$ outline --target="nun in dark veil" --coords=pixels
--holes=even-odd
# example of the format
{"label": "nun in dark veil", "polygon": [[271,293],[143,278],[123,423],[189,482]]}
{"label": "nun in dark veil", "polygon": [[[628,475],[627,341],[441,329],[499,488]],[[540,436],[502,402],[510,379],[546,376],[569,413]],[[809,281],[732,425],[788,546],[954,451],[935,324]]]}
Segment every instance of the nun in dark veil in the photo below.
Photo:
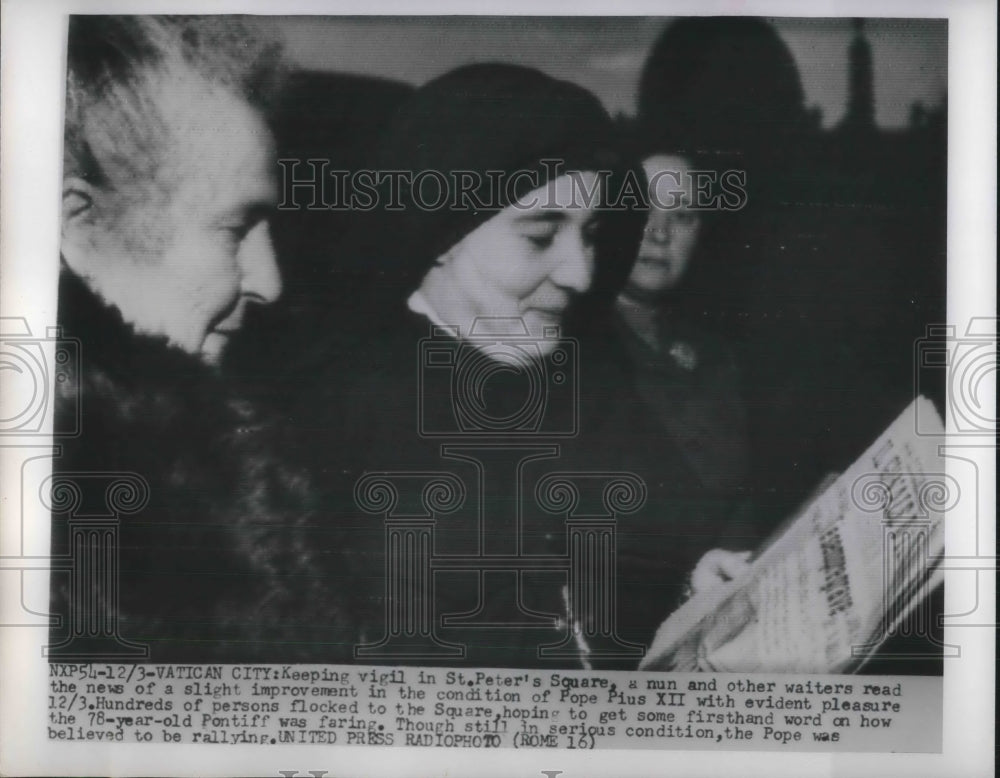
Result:
{"label": "nun in dark veil", "polygon": [[[368,661],[545,667],[635,666],[657,627],[685,596],[695,564],[723,532],[721,509],[700,489],[683,456],[648,417],[598,340],[569,338],[570,313],[591,289],[621,286],[634,260],[645,216],[625,191],[642,177],[638,165],[623,153],[615,126],[595,96],[577,86],[517,65],[482,64],[460,68],[421,87],[397,112],[381,142],[382,227],[368,236],[370,282],[357,291],[305,406],[313,467],[329,476],[328,507],[345,539],[341,550],[352,570],[363,628],[356,657]],[[601,572],[605,586],[596,602],[570,586],[570,522],[610,521],[615,525]],[[575,483],[576,500],[563,504],[552,474]]]}

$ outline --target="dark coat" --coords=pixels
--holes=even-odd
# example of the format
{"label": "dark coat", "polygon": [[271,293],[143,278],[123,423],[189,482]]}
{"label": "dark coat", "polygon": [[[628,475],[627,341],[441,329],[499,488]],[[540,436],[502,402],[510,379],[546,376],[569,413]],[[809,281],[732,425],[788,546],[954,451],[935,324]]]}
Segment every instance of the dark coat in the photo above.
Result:
{"label": "dark coat", "polygon": [[[429,321],[407,310],[405,293],[383,287],[365,302],[368,314],[355,308],[335,337],[337,345],[317,348],[318,359],[294,423],[311,443],[305,448],[314,472],[325,474],[326,511],[336,511],[354,530],[351,545],[359,559],[369,560],[355,582],[356,600],[367,603],[366,639],[378,640],[385,630],[387,585],[384,517],[360,508],[354,488],[366,475],[451,472],[467,486],[465,504],[451,513],[427,511],[418,494],[396,505],[395,515],[427,515],[434,519],[433,545],[435,556],[476,554],[481,542],[491,554],[567,555],[567,511],[545,511],[538,496],[547,476],[556,471],[575,477],[598,473],[625,473],[639,477],[647,490],[640,509],[622,512],[617,519],[614,609],[620,638],[643,645],[683,598],[687,577],[702,553],[721,544],[729,507],[704,488],[677,446],[652,419],[617,360],[604,351],[609,345],[597,339],[578,341],[575,397],[547,383],[545,422],[539,434],[517,440],[500,435],[487,441],[503,445],[502,455],[485,469],[509,474],[494,483],[470,461],[442,452],[442,446],[471,445],[468,436],[427,434],[457,428],[447,368],[436,367],[437,379],[429,380],[428,359],[419,342],[430,335]],[[561,617],[553,629],[462,630],[439,622],[444,615],[491,608],[479,598],[478,572],[436,570],[433,611],[441,640],[465,643],[469,664],[500,666],[579,666],[579,659],[539,660],[535,647],[566,639],[568,619],[581,616],[567,611],[564,571],[522,572],[519,579],[523,607]],[[515,374],[499,374],[490,379],[483,400],[493,418],[516,414],[524,401],[526,388]],[[602,514],[600,483],[587,477],[573,516]],[[511,457],[521,461],[520,446],[558,446],[558,454],[524,462],[516,485]],[[576,434],[565,437],[549,433],[565,427],[574,412],[579,417]],[[445,336],[444,349],[456,352],[463,344]],[[638,659],[623,659],[611,664],[635,668]],[[480,531],[480,507],[488,516],[485,533]],[[521,501],[520,528],[515,524],[516,501]],[[506,576],[507,594],[516,585],[514,576]],[[496,618],[518,621],[506,611]],[[341,447],[330,447],[330,439],[344,441]],[[551,363],[541,371],[550,381]]]}
{"label": "dark coat", "polygon": [[[119,574],[118,630],[124,639],[149,645],[151,661],[338,661],[350,653],[353,636],[340,594],[349,575],[340,566],[329,518],[318,511],[307,478],[283,463],[284,433],[236,396],[217,373],[161,339],[136,335],[122,320],[117,310],[104,306],[75,276],[64,270],[60,282],[59,319],[64,337],[79,339],[80,363],[58,387],[57,417],[81,410],[81,435],[63,440],[61,453],[54,461],[54,471],[80,483],[83,501],[75,514],[106,510],[101,474],[134,473],[147,485],[148,505],[120,520],[117,554]],[[53,557],[67,555],[69,513],[53,511]],[[70,616],[68,574],[53,574],[53,612]],[[114,593],[98,585],[99,607],[107,607]],[[66,627],[53,629],[53,642],[66,634]]]}
{"label": "dark coat", "polygon": [[620,340],[625,370],[630,374],[652,420],[658,422],[676,442],[705,487],[736,500],[746,496],[748,462],[746,414],[740,392],[740,375],[732,352],[721,338],[670,315],[668,307],[659,311],[656,321],[658,344],[655,348],[640,337],[617,311],[609,327]]}

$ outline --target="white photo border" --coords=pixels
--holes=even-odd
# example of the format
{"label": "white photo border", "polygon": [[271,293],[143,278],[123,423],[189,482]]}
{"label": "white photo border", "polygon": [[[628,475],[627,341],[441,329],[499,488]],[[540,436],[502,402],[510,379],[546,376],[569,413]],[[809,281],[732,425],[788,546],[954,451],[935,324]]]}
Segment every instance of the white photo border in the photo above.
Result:
{"label": "white photo border", "polygon": [[[983,565],[972,564],[973,574],[951,571],[946,590],[948,614],[976,597],[979,627],[949,627],[946,642],[962,646],[962,660],[945,663],[944,749],[942,754],[811,754],[624,751],[493,751],[487,761],[475,750],[297,746],[178,746],[133,744],[79,745],[48,741],[44,727],[48,668],[39,648],[47,638],[47,629],[8,627],[0,632],[0,773],[22,775],[280,775],[279,770],[326,770],[332,775],[414,775],[539,776],[545,771],[561,771],[562,776],[671,774],[717,776],[738,766],[744,776],[866,775],[951,776],[987,775],[993,762],[995,643],[995,440],[993,446],[967,450],[981,473],[978,553]],[[625,9],[587,0],[567,5],[552,0],[491,2],[487,5],[440,1],[415,3],[381,2],[377,14],[700,15],[942,17],[948,19],[948,322],[962,330],[973,317],[996,317],[996,3],[983,0],[896,2],[889,0],[838,0],[805,4],[788,0],[704,0],[666,3],[630,0]],[[222,2],[147,0],[59,0],[53,1],[3,0],[0,106],[2,125],[2,206],[0,310],[5,317],[24,317],[35,334],[56,322],[56,290],[66,22],[72,13],[233,13],[341,15],[373,13],[371,2],[311,2],[305,0]],[[0,448],[0,479],[5,497],[0,505],[0,554],[9,558],[22,540],[32,548],[48,547],[49,519],[42,506],[27,506],[23,517],[8,498],[21,482],[16,462]],[[0,589],[0,625],[21,607],[14,586]],[[968,527],[949,525],[946,549],[967,544]]]}

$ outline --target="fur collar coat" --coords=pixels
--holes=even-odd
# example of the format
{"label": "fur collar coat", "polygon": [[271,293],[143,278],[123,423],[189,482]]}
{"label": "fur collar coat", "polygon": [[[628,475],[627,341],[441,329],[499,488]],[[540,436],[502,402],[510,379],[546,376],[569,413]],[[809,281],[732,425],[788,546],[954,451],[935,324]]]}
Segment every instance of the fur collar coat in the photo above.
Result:
{"label": "fur collar coat", "polygon": [[[84,499],[79,511],[100,510],[104,495],[101,478],[118,473],[135,473],[148,487],[148,504],[132,515],[121,515],[118,533],[118,629],[123,639],[148,645],[150,661],[342,661],[352,654],[353,634],[341,594],[350,576],[336,538],[336,521],[319,509],[307,476],[287,463],[290,444],[283,429],[240,398],[218,373],[164,340],[136,334],[115,309],[104,305],[79,279],[64,269],[60,282],[59,314],[63,337],[78,339],[80,359],[57,388],[57,416],[80,412],[80,435],[61,440],[53,471],[79,481]],[[53,611],[67,616],[79,597],[70,597],[70,575],[54,573],[52,584]],[[70,514],[53,512],[53,556],[67,556]],[[113,609],[114,592],[96,585],[99,607]],[[66,626],[52,630],[54,644],[66,636]]]}

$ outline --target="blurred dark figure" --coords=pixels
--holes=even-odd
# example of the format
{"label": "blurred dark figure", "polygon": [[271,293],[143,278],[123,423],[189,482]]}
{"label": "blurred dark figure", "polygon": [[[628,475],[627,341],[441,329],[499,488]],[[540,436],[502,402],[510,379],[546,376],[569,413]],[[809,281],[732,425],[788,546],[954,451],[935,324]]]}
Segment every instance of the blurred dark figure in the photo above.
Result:
{"label": "blurred dark figure", "polygon": [[[669,26],[651,51],[640,80],[639,123],[648,137],[671,143],[678,152],[703,160],[708,167],[741,171],[745,175],[747,199],[740,211],[716,214],[715,225],[703,232],[700,255],[687,278],[688,292],[681,304],[688,320],[698,320],[734,346],[744,382],[750,436],[756,469],[753,480],[764,513],[778,515],[797,501],[795,496],[780,504],[790,489],[800,496],[809,486],[809,481],[822,475],[822,467],[809,467],[809,472],[789,483],[788,473],[814,446],[803,440],[788,441],[775,435],[774,413],[788,404],[795,367],[789,358],[802,352],[801,346],[777,348],[778,342],[796,325],[773,324],[790,297],[787,291],[773,285],[761,301],[759,285],[781,251],[787,251],[796,224],[784,214],[796,171],[802,171],[801,159],[810,136],[803,92],[794,58],[773,27],[761,18],[682,18]],[[761,303],[773,310],[757,311]]]}
{"label": "blurred dark figure", "polygon": [[[846,119],[832,132],[821,131],[817,113],[807,108],[793,56],[774,28],[762,19],[716,17],[682,19],[668,27],[649,56],[640,83],[639,120],[654,137],[684,138],[688,149],[714,161],[713,167],[734,166],[746,171],[746,205],[737,213],[720,213],[702,237],[704,254],[693,262],[684,302],[689,314],[715,330],[736,349],[748,421],[756,520],[763,528],[772,526],[799,505],[828,472],[846,468],[908,404],[914,395],[914,344],[929,324],[944,321],[946,137],[943,117],[916,111],[912,128],[888,133],[875,126],[874,57],[859,21],[845,56],[850,91]],[[926,658],[918,662],[889,661],[893,672],[940,672],[940,659]],[[919,387],[942,407],[943,386],[922,382]]]}
{"label": "blurred dark figure", "polygon": [[[653,424],[659,424],[684,454],[700,482],[718,501],[728,503],[731,518],[723,544],[739,548],[754,546],[755,534],[752,527],[740,527],[738,522],[747,498],[748,456],[745,410],[740,391],[740,376],[732,350],[721,334],[703,326],[696,308],[711,301],[690,299],[687,280],[703,254],[699,249],[714,219],[729,215],[698,208],[697,172],[711,169],[704,158],[689,151],[677,154],[678,143],[665,136],[652,137],[624,128],[634,156],[641,161],[647,185],[648,211],[638,254],[626,280],[614,296],[608,327],[619,344],[615,349]],[[726,195],[734,205],[740,196],[738,182],[727,182]],[[712,196],[723,196],[719,186]]]}
{"label": "blurred dark figure", "polygon": [[[919,333],[912,325],[910,281],[923,271],[908,259],[904,267],[885,209],[864,201],[858,186],[839,169],[829,137],[820,131],[816,115],[807,108],[794,58],[774,28],[761,18],[685,18],[670,25],[650,53],[640,82],[639,121],[654,136],[685,138],[678,148],[699,154],[718,169],[733,168],[746,172],[746,204],[737,212],[721,213],[704,236],[704,253],[692,268],[686,300],[691,313],[734,345],[741,372],[749,424],[755,496],[763,518],[776,521],[801,501],[827,472],[844,469],[912,399],[912,342]],[[871,59],[856,42],[853,49],[857,83],[868,77],[869,89],[851,97],[857,127],[874,114],[858,107],[870,102]]]}

